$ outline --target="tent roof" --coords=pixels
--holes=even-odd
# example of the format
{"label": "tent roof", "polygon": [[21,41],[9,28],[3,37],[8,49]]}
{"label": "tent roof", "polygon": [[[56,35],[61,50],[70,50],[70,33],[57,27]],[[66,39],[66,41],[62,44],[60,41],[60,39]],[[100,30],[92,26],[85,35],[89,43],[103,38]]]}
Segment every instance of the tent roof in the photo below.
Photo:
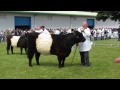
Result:
{"label": "tent roof", "polygon": [[17,13],[30,14],[43,14],[56,15],[64,15],[77,16],[89,16],[96,17],[97,13],[93,12],[79,11],[0,11],[0,12],[9,13]]}

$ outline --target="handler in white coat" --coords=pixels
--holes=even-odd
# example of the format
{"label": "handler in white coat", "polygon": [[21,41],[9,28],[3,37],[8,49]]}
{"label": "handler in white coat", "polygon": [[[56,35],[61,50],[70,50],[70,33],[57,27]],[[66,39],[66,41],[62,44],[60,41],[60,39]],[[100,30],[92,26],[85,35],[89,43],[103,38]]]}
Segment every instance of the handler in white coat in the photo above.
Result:
{"label": "handler in white coat", "polygon": [[35,32],[40,33],[44,32],[43,31],[39,25],[36,29],[35,27]]}
{"label": "handler in white coat", "polygon": [[50,34],[50,33],[46,28],[45,30],[45,26],[41,26],[40,28],[40,26],[36,28],[35,32],[40,33],[46,34]]}
{"label": "handler in white coat", "polygon": [[50,32],[44,27],[46,26],[41,26],[41,29],[44,31],[42,33],[46,34],[50,34]]}
{"label": "handler in white coat", "polygon": [[81,65],[85,65],[83,66],[87,65],[85,66],[90,66],[89,57],[89,51],[91,50],[92,44],[90,40],[91,33],[90,32],[90,28],[89,30],[87,22],[83,22],[82,29],[80,27],[78,30],[80,33],[81,31],[86,40],[85,42],[81,42],[80,45],[80,51],[81,61]]}
{"label": "handler in white coat", "polygon": [[97,39],[97,35],[96,34],[97,32],[94,28],[93,33],[94,41],[98,40]]}

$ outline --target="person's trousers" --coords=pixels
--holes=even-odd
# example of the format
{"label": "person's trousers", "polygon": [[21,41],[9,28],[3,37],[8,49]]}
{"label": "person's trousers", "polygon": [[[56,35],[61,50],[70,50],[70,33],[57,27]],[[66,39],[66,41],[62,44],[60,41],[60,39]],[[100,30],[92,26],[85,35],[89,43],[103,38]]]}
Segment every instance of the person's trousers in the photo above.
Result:
{"label": "person's trousers", "polygon": [[85,65],[90,66],[89,57],[89,51],[85,52],[80,52],[81,60],[81,65]]}

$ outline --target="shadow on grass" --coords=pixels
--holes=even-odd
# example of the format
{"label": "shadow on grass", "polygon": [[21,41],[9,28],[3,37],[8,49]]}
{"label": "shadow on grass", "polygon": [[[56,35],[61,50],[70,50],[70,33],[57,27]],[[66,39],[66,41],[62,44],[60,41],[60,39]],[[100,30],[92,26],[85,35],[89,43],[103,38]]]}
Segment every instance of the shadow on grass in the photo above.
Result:
{"label": "shadow on grass", "polygon": [[[48,62],[41,62],[40,65],[38,65],[35,63],[31,64],[34,66],[32,67],[37,66],[48,66],[46,67],[50,66],[54,66],[58,67],[59,64],[58,63],[50,62],[52,63]],[[64,66],[65,67],[71,67],[76,66],[80,66],[80,64],[78,63],[73,64],[69,63],[65,63]]]}
{"label": "shadow on grass", "polygon": [[[10,55],[22,55],[19,53],[12,53],[14,54],[10,53],[9,54]],[[21,54],[24,55],[28,55],[25,53]],[[7,55],[8,55],[8,54],[7,54]]]}

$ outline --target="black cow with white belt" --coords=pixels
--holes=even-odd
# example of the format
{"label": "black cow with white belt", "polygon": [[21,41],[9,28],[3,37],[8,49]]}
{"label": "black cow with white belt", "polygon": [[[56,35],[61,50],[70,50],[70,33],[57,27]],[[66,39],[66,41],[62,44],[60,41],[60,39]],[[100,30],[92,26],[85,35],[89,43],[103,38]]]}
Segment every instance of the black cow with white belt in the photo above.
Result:
{"label": "black cow with white belt", "polygon": [[74,31],[76,32],[70,34],[64,35],[55,35],[40,33],[42,34],[34,32],[30,33],[27,34],[28,45],[27,47],[28,51],[27,49],[27,54],[29,61],[29,66],[32,67],[32,59],[34,55],[35,54],[37,65],[39,65],[39,58],[41,54],[48,55],[56,55],[58,59],[59,64],[59,68],[65,67],[64,66],[64,62],[67,56],[68,57],[70,55],[71,49],[73,45],[80,42],[84,42],[85,40],[85,39],[82,34],[83,33],[81,33],[77,31]]}
{"label": "black cow with white belt", "polygon": [[19,47],[21,52],[20,54],[22,55],[22,51],[24,47],[25,51],[26,51],[27,47],[27,39],[26,35],[18,36],[8,35],[7,38],[7,54],[9,54],[9,51],[11,47],[11,51],[13,55],[13,48],[15,47]]}

